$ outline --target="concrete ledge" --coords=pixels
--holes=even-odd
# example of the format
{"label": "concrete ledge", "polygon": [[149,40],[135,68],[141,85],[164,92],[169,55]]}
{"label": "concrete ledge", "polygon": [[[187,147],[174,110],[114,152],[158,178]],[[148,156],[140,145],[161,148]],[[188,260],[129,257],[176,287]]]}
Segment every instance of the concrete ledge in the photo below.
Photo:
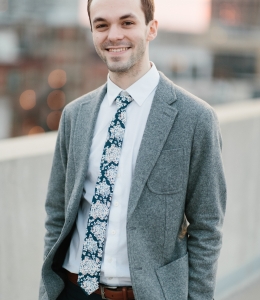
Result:
{"label": "concrete ledge", "polygon": [[257,100],[250,100],[242,102],[236,103],[231,103],[215,106],[214,107],[217,113],[219,120],[221,124],[232,122],[240,121],[254,118],[258,118],[260,115],[260,99],[255,99]]}
{"label": "concrete ledge", "polygon": [[49,132],[51,133],[40,134],[22,137],[13,138],[0,141],[0,161],[3,161],[15,159],[21,159],[25,157],[39,156],[42,155],[53,153],[56,141],[57,136],[57,132]]}
{"label": "concrete ledge", "polygon": [[215,107],[217,113],[219,118],[223,140],[223,158],[227,183],[228,198],[226,216],[223,229],[223,246],[220,257],[216,295],[216,299],[221,300],[228,299],[231,294],[243,286],[250,285],[260,273],[260,236],[257,231],[259,221],[260,209],[260,133],[260,100],[253,100],[234,104],[234,103]]}

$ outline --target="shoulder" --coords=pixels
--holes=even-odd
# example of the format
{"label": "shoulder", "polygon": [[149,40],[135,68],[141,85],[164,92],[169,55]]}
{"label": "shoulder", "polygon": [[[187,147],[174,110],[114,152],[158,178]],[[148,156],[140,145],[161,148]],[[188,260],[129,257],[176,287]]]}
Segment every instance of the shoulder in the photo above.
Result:
{"label": "shoulder", "polygon": [[217,117],[213,107],[206,102],[183,88],[179,86],[174,83],[163,74],[160,72],[161,79],[159,83],[161,90],[172,94],[172,96],[175,100],[173,104],[176,108],[180,114],[184,116],[184,118],[188,119],[197,123],[198,120],[205,120],[206,123],[210,119],[213,121],[217,121]]}
{"label": "shoulder", "polygon": [[100,96],[101,98],[103,93],[104,95],[106,92],[106,83],[98,88],[88,93],[83,95],[67,104],[64,109],[64,113],[66,113],[66,115],[70,115],[76,113],[77,113],[81,106],[87,103],[96,101]]}
{"label": "shoulder", "polygon": [[215,110],[205,101],[194,95],[183,88],[175,84],[162,74],[161,79],[163,81],[164,91],[168,91],[174,99],[171,104],[177,111],[177,116],[175,122],[175,135],[187,141],[191,141],[195,149],[208,149],[212,147],[216,149],[221,149],[222,145],[222,142],[220,126]]}

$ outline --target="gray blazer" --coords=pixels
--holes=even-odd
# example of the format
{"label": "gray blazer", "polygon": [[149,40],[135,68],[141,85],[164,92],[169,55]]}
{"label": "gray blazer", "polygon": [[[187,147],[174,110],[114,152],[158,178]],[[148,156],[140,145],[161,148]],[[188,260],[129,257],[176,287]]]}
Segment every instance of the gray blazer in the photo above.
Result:
{"label": "gray blazer", "polygon": [[[148,119],[137,159],[129,200],[127,220],[127,244],[131,278],[136,300],[209,300],[213,298],[218,260],[222,236],[221,229],[224,215],[226,198],[226,188],[221,155],[221,138],[218,121],[212,108],[206,103],[169,81],[164,75],[160,74],[160,80]],[[96,90],[75,100],[65,107],[61,119],[48,190],[46,204],[47,213],[44,258],[39,300],[55,300],[64,287],[61,268],[74,226],[82,194],[94,129],[100,105],[106,93],[106,84]],[[188,228],[185,221],[187,217],[189,224]]]}

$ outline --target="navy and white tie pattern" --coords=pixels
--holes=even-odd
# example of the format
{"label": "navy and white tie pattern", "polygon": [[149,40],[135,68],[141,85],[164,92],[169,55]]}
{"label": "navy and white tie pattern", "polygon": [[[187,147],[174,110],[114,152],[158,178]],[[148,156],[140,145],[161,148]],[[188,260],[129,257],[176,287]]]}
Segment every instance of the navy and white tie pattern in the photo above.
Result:
{"label": "navy and white tie pattern", "polygon": [[78,277],[78,285],[89,295],[98,289],[99,283],[104,244],[106,236],[106,231],[109,214],[119,163],[125,129],[126,119],[126,109],[133,99],[128,93],[122,91],[116,98],[117,111],[109,126],[107,139],[104,147],[100,165],[100,170],[95,189],[95,193],[93,197],[83,247],[80,267]]}

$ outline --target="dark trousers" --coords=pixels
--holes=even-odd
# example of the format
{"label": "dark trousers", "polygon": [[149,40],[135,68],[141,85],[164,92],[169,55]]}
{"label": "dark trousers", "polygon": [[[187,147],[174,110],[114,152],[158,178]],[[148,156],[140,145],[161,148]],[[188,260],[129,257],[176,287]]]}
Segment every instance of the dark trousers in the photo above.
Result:
{"label": "dark trousers", "polygon": [[102,300],[102,297],[99,295],[94,293],[89,296],[86,295],[82,289],[78,286],[67,280],[65,284],[65,288],[57,299],[58,300]]}

